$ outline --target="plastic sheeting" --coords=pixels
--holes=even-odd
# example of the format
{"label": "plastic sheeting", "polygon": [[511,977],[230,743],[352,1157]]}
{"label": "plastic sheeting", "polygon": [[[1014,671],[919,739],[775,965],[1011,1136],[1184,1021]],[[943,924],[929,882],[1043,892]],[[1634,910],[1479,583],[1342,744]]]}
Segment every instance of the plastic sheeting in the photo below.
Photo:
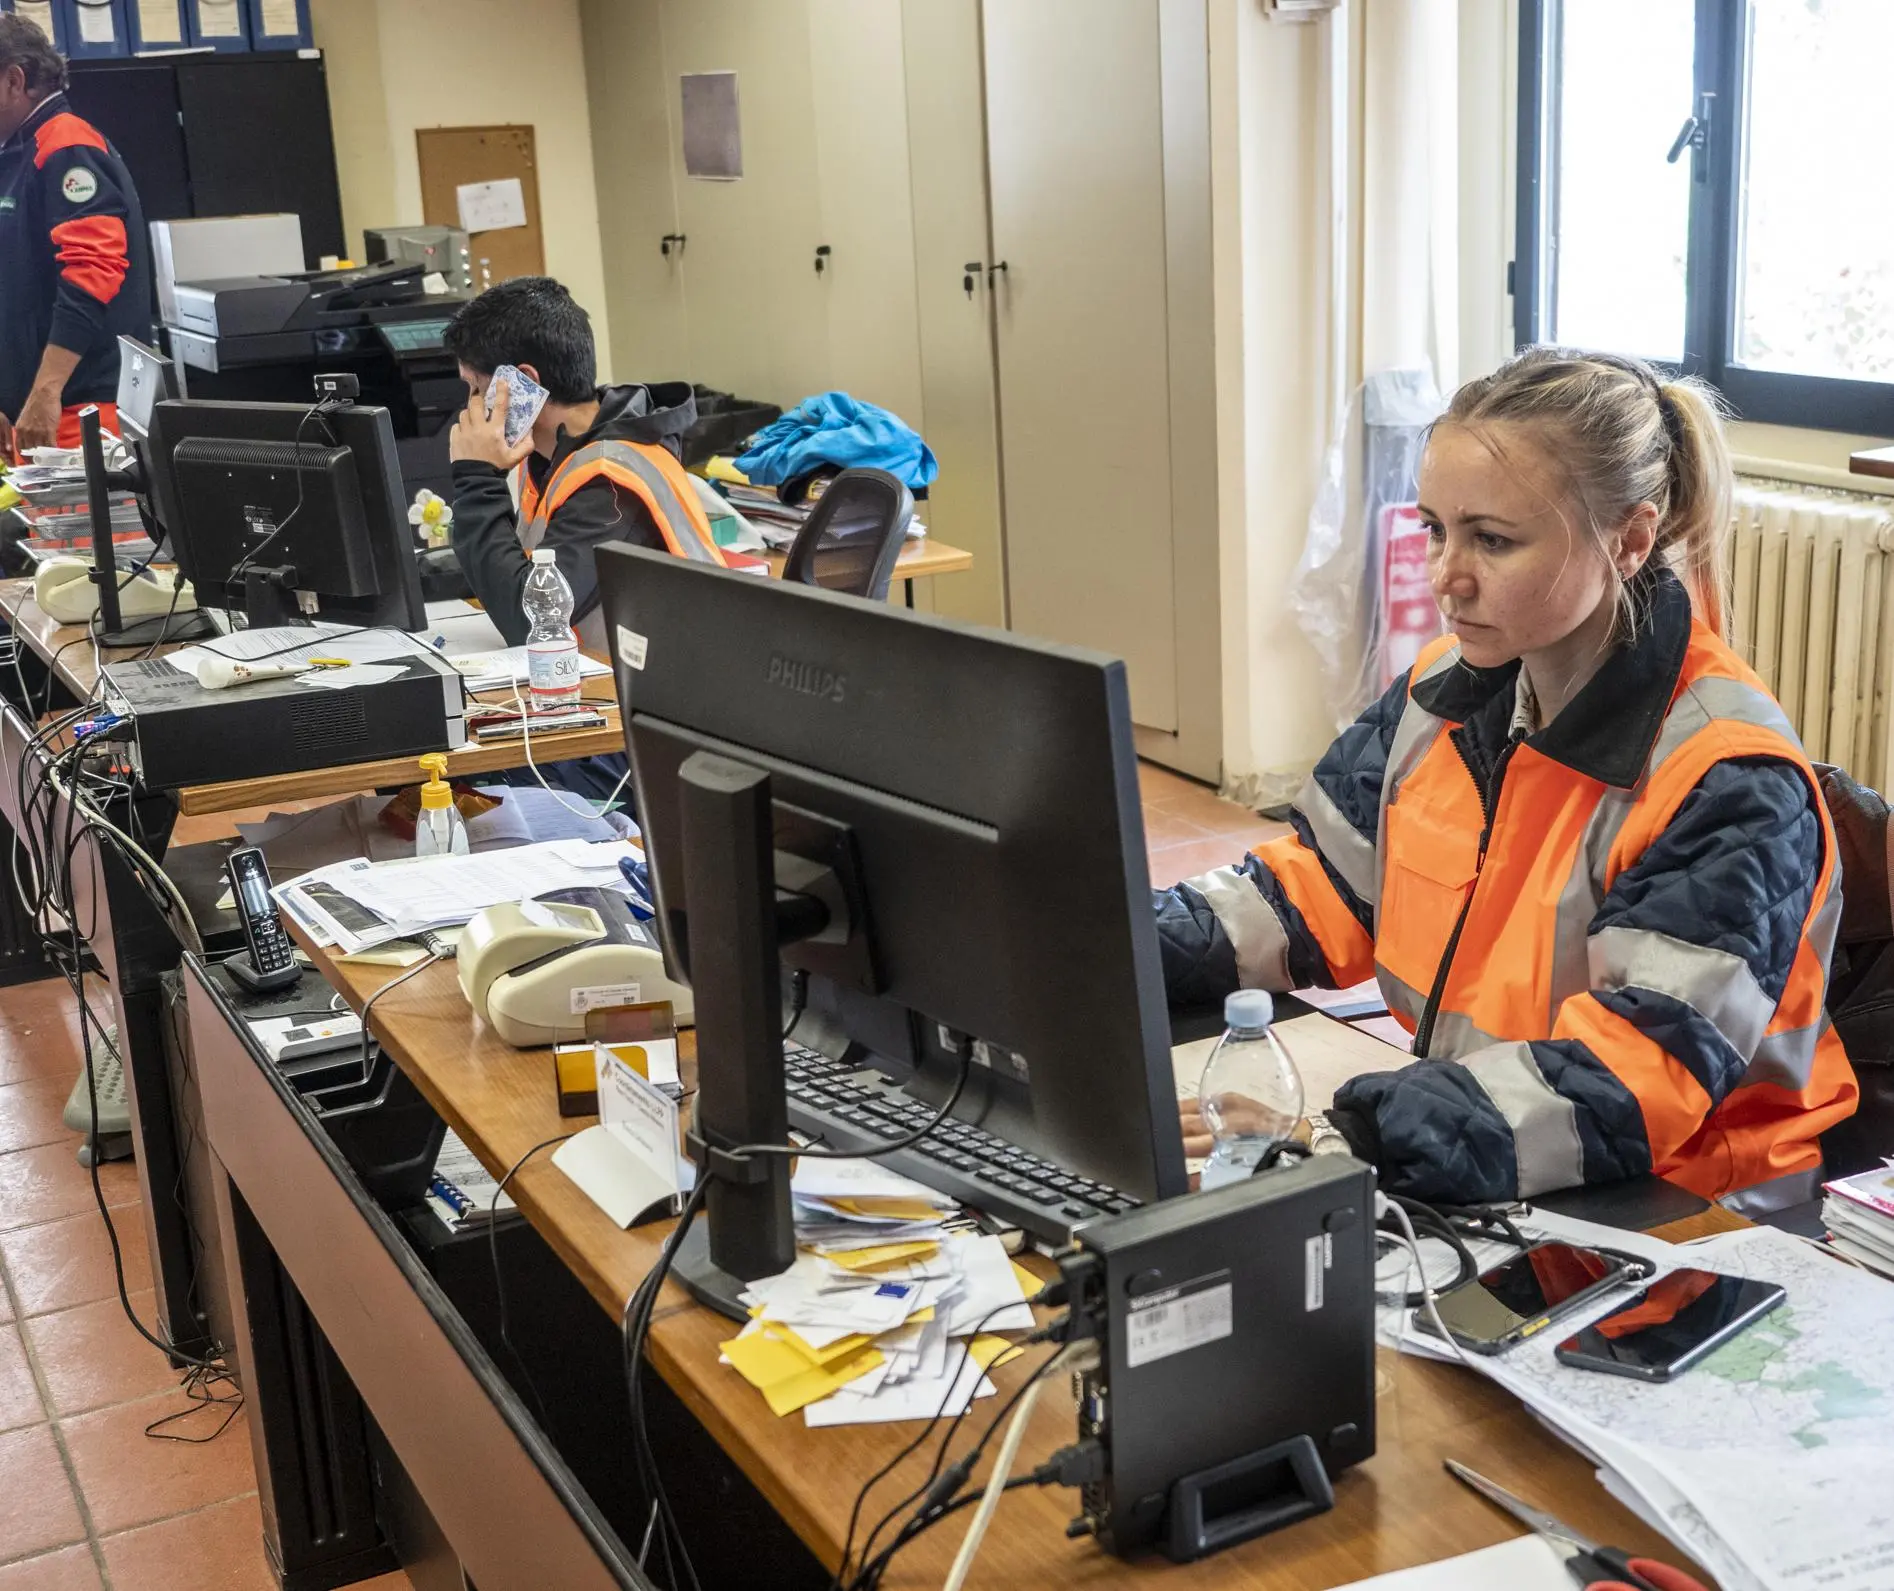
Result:
{"label": "plastic sheeting", "polygon": [[1326,706],[1338,729],[1346,726],[1402,672],[1443,626],[1426,577],[1426,533],[1415,510],[1417,471],[1428,428],[1445,407],[1430,369],[1413,367],[1371,375],[1351,397],[1342,436],[1328,449],[1323,480],[1310,513],[1304,550],[1291,584],[1290,602],[1298,624],[1321,660]]}

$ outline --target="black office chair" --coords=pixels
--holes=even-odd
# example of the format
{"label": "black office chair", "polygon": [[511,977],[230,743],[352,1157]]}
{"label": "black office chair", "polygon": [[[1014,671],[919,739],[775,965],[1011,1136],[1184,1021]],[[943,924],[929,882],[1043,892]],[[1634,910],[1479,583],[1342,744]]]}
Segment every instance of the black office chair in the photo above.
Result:
{"label": "black office chair", "polygon": [[786,561],[783,579],[878,600],[886,598],[914,510],[912,494],[898,478],[880,469],[858,468],[841,471],[831,480],[799,532]]}

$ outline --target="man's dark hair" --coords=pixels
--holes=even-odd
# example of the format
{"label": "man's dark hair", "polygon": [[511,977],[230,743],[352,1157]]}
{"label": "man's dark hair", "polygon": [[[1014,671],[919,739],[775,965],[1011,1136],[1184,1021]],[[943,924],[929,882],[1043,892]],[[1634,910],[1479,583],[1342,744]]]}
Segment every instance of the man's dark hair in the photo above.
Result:
{"label": "man's dark hair", "polygon": [[444,335],[445,349],[461,363],[488,377],[502,364],[531,365],[553,401],[570,404],[591,400],[596,393],[596,352],[589,316],[563,285],[548,276],[517,277],[488,289],[454,316]]}
{"label": "man's dark hair", "polygon": [[0,74],[16,64],[22,68],[27,91],[38,98],[67,87],[67,63],[43,30],[29,19],[12,12],[0,14]]}

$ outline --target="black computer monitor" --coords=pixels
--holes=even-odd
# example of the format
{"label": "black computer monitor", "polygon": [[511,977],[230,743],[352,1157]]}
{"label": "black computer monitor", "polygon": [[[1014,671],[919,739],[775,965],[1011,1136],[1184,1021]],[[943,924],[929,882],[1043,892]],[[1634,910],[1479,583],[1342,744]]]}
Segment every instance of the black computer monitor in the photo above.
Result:
{"label": "black computer monitor", "polygon": [[[177,400],[155,405],[148,448],[154,513],[169,536],[179,567],[194,584],[201,605],[241,609],[252,625],[307,619],[418,629],[426,619],[390,415],[383,407]],[[314,614],[302,604],[300,592],[315,596]]]}
{"label": "black computer monitor", "polygon": [[116,403],[122,438],[128,442],[142,441],[149,433],[153,408],[158,401],[179,398],[182,394],[175,366],[171,360],[156,349],[132,337],[121,335],[118,339],[121,361]]}
{"label": "black computer monitor", "polygon": [[[1186,1191],[1124,663],[1114,658],[615,544],[598,552],[603,607],[668,968],[695,989],[702,1134],[716,1147],[782,1140],[785,1130],[780,967],[807,974],[822,1047],[858,1046],[895,1072],[918,1070],[907,1091],[942,1102],[968,1048],[979,1058],[954,1113],[1050,1161],[1147,1202]],[[792,1252],[783,1162],[771,1156],[771,1182],[711,1183],[711,1269],[746,1281],[787,1264]],[[688,1244],[678,1268],[700,1298],[719,1303],[716,1276],[693,1275]]]}

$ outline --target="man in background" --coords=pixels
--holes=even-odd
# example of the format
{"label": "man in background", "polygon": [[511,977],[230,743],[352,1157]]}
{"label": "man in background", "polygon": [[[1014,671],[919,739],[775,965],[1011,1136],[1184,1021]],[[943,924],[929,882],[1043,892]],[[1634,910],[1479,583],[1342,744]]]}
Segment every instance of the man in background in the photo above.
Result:
{"label": "man in background", "polygon": [[78,410],[97,403],[107,428],[115,430],[120,334],[150,341],[152,285],[148,237],[136,189],[119,155],[102,133],[71,111],[66,98],[67,65],[40,27],[14,13],[0,14],[0,455],[22,456],[30,447],[78,445]]}

